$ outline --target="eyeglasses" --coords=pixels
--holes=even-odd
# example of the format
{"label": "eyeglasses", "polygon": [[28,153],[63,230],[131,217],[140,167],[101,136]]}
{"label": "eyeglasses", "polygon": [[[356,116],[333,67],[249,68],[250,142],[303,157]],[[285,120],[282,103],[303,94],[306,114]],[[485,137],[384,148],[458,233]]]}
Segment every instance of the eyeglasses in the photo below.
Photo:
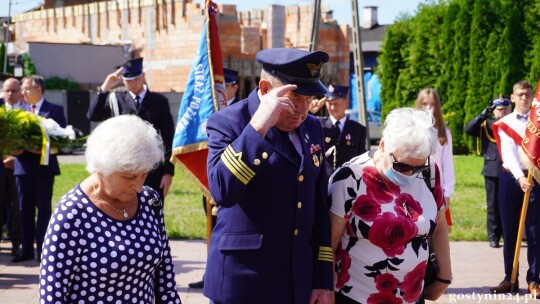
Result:
{"label": "eyeglasses", "polygon": [[530,98],[534,95],[531,93],[515,93],[517,94],[513,94],[521,98],[525,96],[526,98]]}
{"label": "eyeglasses", "polygon": [[393,168],[397,171],[402,173],[405,172],[412,171],[415,173],[419,173],[426,170],[430,168],[429,157],[427,160],[425,164],[424,165],[416,166],[412,166],[408,164],[402,163],[397,161],[392,153],[390,153],[391,158],[392,156],[393,164]]}

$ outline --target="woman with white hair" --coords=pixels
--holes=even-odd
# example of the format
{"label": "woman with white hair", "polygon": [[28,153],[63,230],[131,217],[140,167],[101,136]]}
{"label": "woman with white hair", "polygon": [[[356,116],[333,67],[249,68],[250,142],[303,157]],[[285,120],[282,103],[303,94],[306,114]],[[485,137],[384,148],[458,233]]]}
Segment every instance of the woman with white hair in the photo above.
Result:
{"label": "woman with white hair", "polygon": [[134,115],[121,115],[105,121],[94,130],[87,140],[86,159],[90,176],[62,197],[50,220],[43,248],[40,270],[40,303],[155,303],[181,303],[176,289],[175,276],[159,196],[155,190],[143,186],[147,173],[163,161],[163,143],[153,126]]}
{"label": "woman with white hair", "polygon": [[[437,137],[433,117],[429,112],[406,108],[392,110],[386,118],[383,136],[377,149],[365,153],[352,159],[341,167],[332,175],[329,185],[330,214],[332,233],[332,246],[335,253],[335,281],[336,303],[414,303],[422,297],[429,245],[434,252],[440,269],[436,276],[436,280],[424,290],[425,299],[438,299],[450,283],[452,276],[450,265],[449,245],[439,173],[430,156],[435,153]],[[429,172],[424,178],[423,171]],[[432,240],[428,246],[429,235]]]}

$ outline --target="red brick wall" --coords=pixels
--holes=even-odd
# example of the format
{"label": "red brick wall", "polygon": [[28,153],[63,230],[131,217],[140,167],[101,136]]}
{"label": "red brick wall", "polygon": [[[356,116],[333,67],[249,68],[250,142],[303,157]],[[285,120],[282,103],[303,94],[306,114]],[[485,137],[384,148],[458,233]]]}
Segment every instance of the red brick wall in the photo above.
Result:
{"label": "red brick wall", "polygon": [[[145,57],[145,67],[148,83],[153,91],[183,91],[200,40],[204,17],[202,8],[190,0],[159,0],[147,1],[131,0],[120,3],[113,1],[66,0],[62,8],[53,8],[57,0],[45,0],[44,10],[20,14],[14,17],[17,49],[27,51],[27,41],[104,44],[121,44],[131,40],[132,55]],[[222,5],[220,9],[221,13],[218,20],[224,65],[240,71],[240,77],[251,79],[259,75],[259,66],[253,63],[256,52],[266,45],[265,10],[254,10],[250,24],[246,12],[238,13],[235,5]],[[319,30],[319,42],[317,48],[329,53],[330,61],[325,68],[323,79],[325,83],[347,84],[348,80],[349,47],[346,27],[340,28],[337,24],[321,24]],[[308,49],[312,22],[312,7],[308,5],[286,7],[285,46]]]}

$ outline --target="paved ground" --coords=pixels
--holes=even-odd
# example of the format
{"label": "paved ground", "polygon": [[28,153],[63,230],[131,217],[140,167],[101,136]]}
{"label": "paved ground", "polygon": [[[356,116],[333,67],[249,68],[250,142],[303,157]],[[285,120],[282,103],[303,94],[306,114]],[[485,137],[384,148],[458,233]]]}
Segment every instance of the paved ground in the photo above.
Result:
{"label": "paved ground", "polygon": [[[435,303],[540,303],[538,300],[532,301],[526,293],[524,279],[521,280],[521,292],[519,296],[513,295],[499,295],[496,299],[489,293],[488,286],[498,284],[503,277],[502,256],[502,249],[493,249],[483,242],[453,242],[451,245],[452,263],[454,275],[454,282],[443,297]],[[7,304],[37,303],[38,274],[39,270],[37,262],[31,261],[15,264],[10,262],[9,250],[10,244],[5,242],[0,244],[0,303]],[[206,258],[206,246],[204,241],[194,241],[172,240],[171,246],[176,274],[176,281],[183,304],[205,304],[209,301],[202,295],[202,291],[188,288],[188,283],[199,279],[203,276]],[[522,266],[520,272],[524,274],[526,262],[525,258],[526,246],[521,250],[520,261]]]}
{"label": "paved ground", "polygon": [[[492,249],[484,242],[452,242],[451,247],[452,266],[454,275],[454,282],[447,291],[436,303],[540,303],[538,300],[532,300],[528,297],[523,275],[521,279],[521,289],[519,295],[499,295],[495,297],[489,293],[488,287],[497,284],[503,278],[502,249]],[[37,303],[38,276],[39,270],[37,262],[31,261],[18,264],[11,263],[9,253],[10,243],[0,243],[0,304],[10,304]],[[202,241],[192,241],[172,240],[171,246],[176,274],[176,281],[183,304],[205,304],[209,301],[202,295],[202,291],[188,288],[188,283],[202,278],[206,260],[206,244]],[[84,155],[59,156],[62,163],[79,163],[84,162]],[[526,247],[522,247],[520,258],[520,273],[526,274]]]}

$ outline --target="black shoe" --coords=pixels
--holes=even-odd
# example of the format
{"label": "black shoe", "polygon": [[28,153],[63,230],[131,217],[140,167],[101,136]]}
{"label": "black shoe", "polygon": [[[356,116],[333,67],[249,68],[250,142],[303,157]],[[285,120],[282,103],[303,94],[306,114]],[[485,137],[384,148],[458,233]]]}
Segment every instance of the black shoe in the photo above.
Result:
{"label": "black shoe", "polygon": [[19,254],[21,245],[18,243],[12,243],[11,256],[17,256]]}
{"label": "black shoe", "polygon": [[204,280],[201,280],[201,281],[189,283],[188,285],[191,289],[192,288],[200,289],[204,287]]}
{"label": "black shoe", "polygon": [[13,261],[11,262],[18,263],[16,262],[21,262],[31,260],[35,259],[34,258],[34,254],[33,252],[29,253],[25,253],[21,252],[11,260]]}
{"label": "black shoe", "polygon": [[498,241],[492,240],[489,242],[489,246],[492,248],[500,248],[500,245]]}

